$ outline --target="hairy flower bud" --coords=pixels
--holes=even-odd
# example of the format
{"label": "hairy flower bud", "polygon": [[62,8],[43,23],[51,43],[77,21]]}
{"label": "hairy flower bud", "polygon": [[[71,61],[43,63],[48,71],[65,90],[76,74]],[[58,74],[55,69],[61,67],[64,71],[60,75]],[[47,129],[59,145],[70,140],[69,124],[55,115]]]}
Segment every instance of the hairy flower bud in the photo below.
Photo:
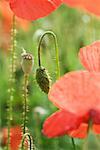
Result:
{"label": "hairy flower bud", "polygon": [[51,82],[50,77],[47,71],[44,67],[39,67],[36,71],[36,79],[38,84],[41,89],[41,90],[47,94],[48,94],[50,88],[50,84]]}
{"label": "hairy flower bud", "polygon": [[32,54],[28,53],[25,52],[27,51],[23,51],[22,55],[21,53],[22,59],[21,64],[23,72],[26,74],[30,74],[31,70],[32,72],[33,63],[34,65],[34,60]]}

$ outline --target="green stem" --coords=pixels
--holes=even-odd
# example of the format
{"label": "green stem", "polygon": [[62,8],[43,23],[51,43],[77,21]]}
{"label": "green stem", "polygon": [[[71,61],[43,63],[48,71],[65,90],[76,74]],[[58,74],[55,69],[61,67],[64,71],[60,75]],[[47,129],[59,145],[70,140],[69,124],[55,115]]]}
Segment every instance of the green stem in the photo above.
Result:
{"label": "green stem", "polygon": [[88,136],[91,128],[92,128],[93,122],[92,118],[90,118],[88,122],[87,134]]}
{"label": "green stem", "polygon": [[41,60],[40,56],[41,44],[44,37],[44,36],[49,34],[53,36],[55,45],[56,59],[56,63],[57,67],[56,65],[57,69],[56,68],[57,72],[57,80],[60,76],[60,70],[59,57],[58,44],[56,35],[51,31],[46,31],[41,37],[39,42],[38,51],[38,59],[39,67],[41,67]]}
{"label": "green stem", "polygon": [[15,15],[13,15],[12,27],[11,36],[11,57],[10,55],[11,59],[10,72],[10,77],[9,82],[10,86],[9,90],[10,98],[8,102],[8,134],[7,149],[9,150],[10,148],[10,134],[11,122],[13,118],[12,115],[13,111],[12,113],[13,110],[12,109],[12,103],[14,99],[14,95],[13,97],[14,93],[14,87],[13,89],[15,80],[14,74],[15,70],[15,56],[16,42],[15,44],[16,40],[16,30],[15,19]]}
{"label": "green stem", "polygon": [[24,99],[23,112],[23,134],[27,133],[26,132],[27,116],[28,107],[27,104],[27,95],[28,89],[27,91],[28,81],[28,74],[24,74]]}
{"label": "green stem", "polygon": [[76,147],[74,138],[71,138],[73,147],[74,150],[76,150]]}

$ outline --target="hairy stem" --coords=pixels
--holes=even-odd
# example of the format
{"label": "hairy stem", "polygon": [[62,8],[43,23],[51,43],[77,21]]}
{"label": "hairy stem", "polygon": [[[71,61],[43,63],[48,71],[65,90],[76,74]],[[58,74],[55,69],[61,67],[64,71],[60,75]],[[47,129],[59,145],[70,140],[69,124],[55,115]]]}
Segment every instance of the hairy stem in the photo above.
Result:
{"label": "hairy stem", "polygon": [[11,62],[10,67],[10,77],[9,82],[10,86],[9,89],[9,93],[10,97],[8,103],[8,136],[7,149],[9,150],[10,148],[10,134],[11,122],[13,118],[12,115],[13,111],[12,113],[12,103],[14,99],[14,88],[15,76],[14,75],[16,68],[15,60],[16,60],[15,52],[16,46],[16,30],[15,19],[15,15],[13,15],[12,27],[11,34],[11,45],[10,60],[10,64]]}
{"label": "hairy stem", "polygon": [[23,134],[27,133],[26,132],[27,116],[28,107],[27,104],[27,97],[28,89],[27,91],[28,81],[28,74],[24,74],[24,99],[23,112]]}

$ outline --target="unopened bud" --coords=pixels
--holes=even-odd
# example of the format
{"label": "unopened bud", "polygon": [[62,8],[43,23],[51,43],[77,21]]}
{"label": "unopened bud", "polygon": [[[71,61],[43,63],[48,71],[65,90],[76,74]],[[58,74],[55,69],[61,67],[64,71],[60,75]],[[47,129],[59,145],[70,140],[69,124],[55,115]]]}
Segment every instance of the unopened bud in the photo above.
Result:
{"label": "unopened bud", "polygon": [[50,88],[51,82],[50,77],[47,71],[44,67],[39,67],[36,71],[36,79],[38,84],[42,91],[46,93],[47,95],[48,93]]}

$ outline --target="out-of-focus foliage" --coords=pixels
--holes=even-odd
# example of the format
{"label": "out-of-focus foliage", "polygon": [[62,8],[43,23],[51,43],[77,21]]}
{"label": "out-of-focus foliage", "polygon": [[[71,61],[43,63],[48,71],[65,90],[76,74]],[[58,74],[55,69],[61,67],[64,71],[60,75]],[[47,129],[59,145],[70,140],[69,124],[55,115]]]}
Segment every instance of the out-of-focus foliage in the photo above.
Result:
{"label": "out-of-focus foliage", "polygon": [[[77,56],[78,54],[79,48],[91,43],[96,40],[100,39],[100,19],[90,15],[86,13],[80,12],[74,9],[67,8],[64,4],[59,9],[47,17],[33,22],[32,23],[28,32],[25,32],[19,29],[17,35],[17,69],[15,75],[16,81],[15,88],[15,92],[13,106],[13,120],[12,124],[14,125],[22,123],[22,103],[23,99],[22,96],[23,78],[23,74],[20,63],[22,48],[23,47],[28,51],[26,52],[31,52],[34,56],[35,65],[34,65],[32,74],[30,75],[29,84],[29,114],[28,126],[31,132],[35,142],[36,146],[39,150],[63,150],[67,149],[69,150],[73,149],[71,143],[71,139],[67,136],[57,138],[53,139],[48,139],[42,135],[42,128],[43,122],[47,116],[48,116],[57,109],[48,99],[46,94],[40,91],[39,87],[37,85],[35,78],[35,71],[38,66],[37,53],[38,42],[39,36],[44,31],[51,30],[55,32],[58,38],[59,52],[60,59],[61,75],[69,71],[83,69],[79,61]],[[9,95],[7,91],[9,86],[9,51],[5,53],[5,50],[1,48],[0,51],[0,103],[1,119],[0,124],[2,128],[7,125],[7,112],[6,114],[7,106],[7,102],[9,99]],[[41,53],[42,57],[42,63],[48,70],[50,74],[52,79],[52,84],[56,80],[55,69],[56,69],[55,58],[55,53],[54,44],[51,36],[46,36],[46,37],[42,45],[42,49]],[[77,146],[77,150],[95,150],[93,149],[99,150],[100,146],[99,142],[99,137],[96,138],[95,136],[90,134],[89,139],[82,140],[76,139],[75,141]],[[0,41],[3,37],[3,34],[0,38]],[[94,146],[97,145],[97,148]],[[91,145],[92,142],[92,147]]]}

